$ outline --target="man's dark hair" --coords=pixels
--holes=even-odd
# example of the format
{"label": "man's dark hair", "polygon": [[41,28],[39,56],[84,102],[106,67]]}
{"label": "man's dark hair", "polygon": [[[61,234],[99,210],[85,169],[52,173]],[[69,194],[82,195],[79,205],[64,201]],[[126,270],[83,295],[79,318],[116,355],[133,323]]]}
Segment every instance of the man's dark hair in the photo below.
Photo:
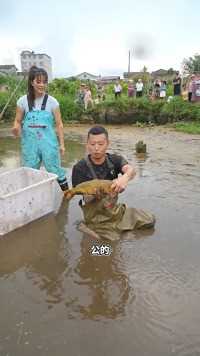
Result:
{"label": "man's dark hair", "polygon": [[102,126],[96,125],[98,126],[93,126],[88,132],[87,140],[88,138],[89,140],[89,135],[96,135],[103,134],[105,135],[107,140],[108,140],[108,133],[106,129]]}

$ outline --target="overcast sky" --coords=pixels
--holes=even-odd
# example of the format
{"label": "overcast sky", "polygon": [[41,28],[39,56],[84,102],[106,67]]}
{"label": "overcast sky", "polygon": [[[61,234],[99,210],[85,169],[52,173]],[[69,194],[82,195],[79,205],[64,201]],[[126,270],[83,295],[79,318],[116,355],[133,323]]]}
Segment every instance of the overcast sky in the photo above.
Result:
{"label": "overcast sky", "polygon": [[47,0],[43,1],[37,0],[30,2],[26,0],[4,0],[0,7],[0,64],[15,64],[21,71],[20,60],[20,52],[25,49],[30,49],[36,52],[46,53],[52,57],[54,77],[75,75],[84,71],[98,75],[121,75],[128,67],[128,51],[131,50],[131,71],[139,71],[145,65],[149,71],[164,68],[170,68],[181,69],[181,64],[184,57],[188,57],[200,52],[200,31],[199,27],[200,9],[200,0],[136,0]]}

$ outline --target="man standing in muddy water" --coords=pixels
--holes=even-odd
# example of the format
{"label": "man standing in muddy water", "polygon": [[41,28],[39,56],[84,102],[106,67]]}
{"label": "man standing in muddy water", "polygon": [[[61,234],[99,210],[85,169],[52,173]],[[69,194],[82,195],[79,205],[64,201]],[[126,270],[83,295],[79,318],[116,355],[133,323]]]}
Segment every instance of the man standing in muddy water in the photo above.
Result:
{"label": "man standing in muddy water", "polygon": [[98,188],[97,191],[97,196],[84,196],[84,200],[79,202],[83,212],[86,226],[96,232],[97,236],[114,240],[118,239],[121,232],[143,227],[145,228],[154,226],[155,221],[155,217],[151,214],[138,209],[131,208],[127,208],[125,204],[117,204],[118,193],[123,192],[126,188],[129,181],[135,177],[136,173],[135,169],[129,164],[125,158],[120,155],[107,153],[109,145],[108,131],[102,126],[94,126],[88,131],[86,148],[88,153],[87,157],[81,160],[73,167],[72,174],[72,185],[74,187],[81,183],[95,179],[112,180],[112,184],[113,194],[98,198]]}

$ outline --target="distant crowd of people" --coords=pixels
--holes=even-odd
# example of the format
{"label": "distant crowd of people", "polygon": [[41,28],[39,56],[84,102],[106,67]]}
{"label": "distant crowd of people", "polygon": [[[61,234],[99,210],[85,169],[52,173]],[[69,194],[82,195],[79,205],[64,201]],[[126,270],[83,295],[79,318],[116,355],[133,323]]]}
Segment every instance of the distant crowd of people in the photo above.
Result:
{"label": "distant crowd of people", "polygon": [[175,78],[173,79],[174,95],[174,96],[181,95],[184,99],[189,101],[190,102],[199,102],[200,100],[200,74],[192,74],[188,79],[185,84],[181,85],[181,78],[179,72],[177,72]]}
{"label": "distant crowd of people", "polygon": [[[156,79],[150,83],[145,87],[143,82],[140,78],[134,83],[133,79],[128,79],[127,96],[130,98],[141,98],[145,94],[150,100],[163,99],[161,100],[167,99],[169,102],[173,96],[182,96],[186,100],[190,102],[195,102],[200,101],[200,74],[193,74],[189,77],[184,85],[182,85],[182,79],[179,72],[176,72],[175,76],[172,81],[173,89],[173,94],[167,98],[167,81],[162,79]],[[105,92],[104,85],[100,83],[96,85],[96,98],[93,100],[91,90],[88,84],[81,83],[79,90],[77,94],[76,102],[83,106],[87,111],[88,107],[93,107],[93,105],[98,103],[105,99]],[[113,94],[116,99],[120,98],[123,91],[123,88],[119,80],[113,86]]]}
{"label": "distant crowd of people", "polygon": [[[167,83],[165,80],[161,80],[157,79],[155,81],[151,83],[149,87],[146,91],[147,96],[151,99],[158,98],[165,98],[166,96]],[[142,80],[143,79],[138,79],[135,85],[133,81],[133,80],[130,79],[128,83],[128,97],[142,97],[144,94],[144,84]]]}
{"label": "distant crowd of people", "polygon": [[[200,74],[192,74],[187,80],[186,84],[182,85],[182,80],[179,72],[175,72],[177,73],[172,81],[173,87],[173,96],[182,96],[186,100],[190,102],[196,102],[200,101]],[[150,84],[150,86],[146,92],[147,96],[152,100],[160,98],[163,99],[167,97],[167,81],[165,80],[156,79],[155,81]],[[142,97],[144,93],[144,84],[140,78],[135,84],[131,78],[128,83],[128,97]],[[173,97],[169,95],[168,99],[170,100]]]}
{"label": "distant crowd of people", "polygon": [[[151,87],[146,90],[147,94],[150,99],[157,98],[165,98],[166,96],[167,82],[164,80],[161,81],[157,79],[152,83]],[[131,79],[128,82],[127,94],[129,98],[134,98],[134,97],[138,98],[143,96],[144,94],[144,84],[142,80],[143,79],[138,79],[136,83]],[[115,83],[114,88],[115,98],[120,97],[122,92],[122,87],[119,83]]]}

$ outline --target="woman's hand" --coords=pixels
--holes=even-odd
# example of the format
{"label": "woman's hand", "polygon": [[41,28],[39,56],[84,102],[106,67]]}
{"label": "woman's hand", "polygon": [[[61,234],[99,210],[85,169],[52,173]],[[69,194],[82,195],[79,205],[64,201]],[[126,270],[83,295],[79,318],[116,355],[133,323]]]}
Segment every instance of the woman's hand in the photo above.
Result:
{"label": "woman's hand", "polygon": [[24,116],[24,112],[21,108],[17,106],[16,110],[16,114],[12,130],[13,135],[16,137],[20,136],[21,134],[21,126],[22,120]]}
{"label": "woman's hand", "polygon": [[12,129],[12,132],[15,137],[19,137],[21,134],[21,124],[17,123],[15,123]]}
{"label": "woman's hand", "polygon": [[61,156],[64,156],[65,152],[65,147],[64,146],[60,146],[60,152]]}

